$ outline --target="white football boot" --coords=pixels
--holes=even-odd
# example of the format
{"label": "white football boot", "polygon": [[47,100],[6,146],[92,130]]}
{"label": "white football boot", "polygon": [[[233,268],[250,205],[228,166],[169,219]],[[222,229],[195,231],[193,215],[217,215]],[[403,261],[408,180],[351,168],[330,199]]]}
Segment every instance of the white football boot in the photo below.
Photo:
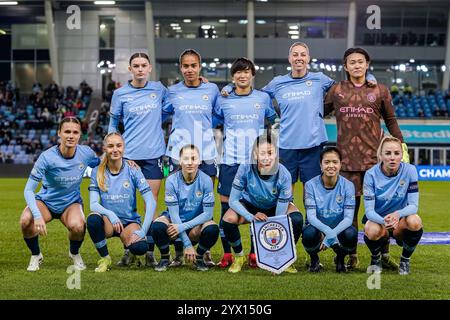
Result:
{"label": "white football boot", "polygon": [[32,272],[37,271],[39,270],[39,266],[42,262],[44,258],[43,257],[42,253],[38,254],[40,255],[32,255],[30,259],[29,265],[27,269],[27,271],[31,271]]}
{"label": "white football boot", "polygon": [[73,260],[73,264],[76,269],[81,271],[86,269],[86,265],[85,265],[81,256],[79,253],[75,255],[74,255],[69,252],[69,257]]}

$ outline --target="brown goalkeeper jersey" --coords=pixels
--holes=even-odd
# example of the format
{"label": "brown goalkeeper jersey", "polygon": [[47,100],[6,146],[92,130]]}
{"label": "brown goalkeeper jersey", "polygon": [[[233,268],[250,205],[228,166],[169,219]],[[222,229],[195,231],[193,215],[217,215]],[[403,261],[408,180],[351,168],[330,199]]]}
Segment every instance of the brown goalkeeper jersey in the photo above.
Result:
{"label": "brown goalkeeper jersey", "polygon": [[347,171],[365,171],[369,169],[377,163],[377,149],[383,136],[383,131],[381,127],[381,119],[384,119],[386,125],[391,135],[398,138],[403,142],[403,138],[395,116],[394,109],[389,91],[385,85],[379,84],[370,86],[366,83],[360,87],[356,87],[351,81],[341,81],[333,86],[326,95],[325,102],[325,115],[335,111],[337,127],[337,146],[340,150],[342,154],[342,170]]}

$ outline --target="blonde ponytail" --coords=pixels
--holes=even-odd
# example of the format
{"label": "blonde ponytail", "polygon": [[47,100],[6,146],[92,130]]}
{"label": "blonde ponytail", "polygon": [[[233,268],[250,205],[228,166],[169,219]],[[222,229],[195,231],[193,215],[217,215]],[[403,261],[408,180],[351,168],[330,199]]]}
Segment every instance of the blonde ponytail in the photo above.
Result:
{"label": "blonde ponytail", "polygon": [[106,183],[106,178],[105,174],[107,163],[107,159],[106,154],[103,154],[101,160],[100,164],[99,164],[96,178],[99,189],[104,192],[107,192]]}
{"label": "blonde ponytail", "polygon": [[[100,164],[99,164],[96,178],[99,189],[104,192],[107,192],[106,180],[106,176],[105,173],[108,160],[106,155],[105,152],[102,156]],[[111,136],[116,135],[123,139],[123,138],[119,132],[111,132],[104,137],[103,141],[103,145],[104,147],[107,143],[107,139]]]}

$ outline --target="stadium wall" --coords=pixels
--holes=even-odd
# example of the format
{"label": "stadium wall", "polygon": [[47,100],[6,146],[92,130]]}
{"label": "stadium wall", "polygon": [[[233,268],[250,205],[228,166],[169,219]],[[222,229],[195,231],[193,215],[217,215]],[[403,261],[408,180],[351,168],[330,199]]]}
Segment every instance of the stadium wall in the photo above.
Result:
{"label": "stadium wall", "polygon": [[[145,16],[143,10],[133,10],[118,8],[104,8],[97,10],[81,10],[81,17],[82,24],[80,29],[69,30],[66,26],[68,15],[65,11],[59,10],[55,11],[55,20],[61,82],[62,86],[73,85],[85,80],[95,89],[101,89],[102,78],[96,66],[99,59],[99,16],[115,16],[115,22],[114,55],[114,62],[116,66],[112,74],[113,80],[125,83],[130,77],[127,69],[129,56],[134,52],[141,51],[147,52]],[[224,38],[216,39],[213,46],[210,39],[190,39],[156,38],[155,42],[156,58],[157,62],[172,62],[177,61],[178,56],[185,48],[194,48],[200,51],[204,59],[212,59],[217,57],[227,60],[232,60],[240,56],[246,56],[246,38]],[[412,57],[426,57],[427,61],[444,61],[445,53],[445,47],[405,47],[365,46],[370,52],[375,62],[392,61],[393,57],[399,60],[408,60]],[[277,6],[275,10],[270,12],[271,17],[282,17],[297,16],[310,17],[328,15],[335,17],[346,17],[348,13],[346,5],[334,3],[323,7],[318,7],[311,4]],[[255,38],[255,61],[260,62],[266,61],[287,63],[287,51],[293,40],[282,38]],[[325,59],[340,61],[343,53],[346,48],[346,38],[338,39],[308,39],[312,57],[320,60]],[[155,4],[154,11],[158,17],[167,17],[198,16],[199,6],[194,5],[188,6],[180,5],[169,10],[165,5]],[[216,17],[222,14],[227,17],[244,17],[246,12],[244,8],[234,6],[209,5],[202,8],[202,17]],[[254,16],[261,17],[267,16],[266,6],[257,7]],[[161,66],[156,66],[156,73]]]}
{"label": "stadium wall", "polygon": [[32,169],[33,165],[31,164],[24,165],[14,164],[0,164],[0,178],[23,178],[28,177]]}

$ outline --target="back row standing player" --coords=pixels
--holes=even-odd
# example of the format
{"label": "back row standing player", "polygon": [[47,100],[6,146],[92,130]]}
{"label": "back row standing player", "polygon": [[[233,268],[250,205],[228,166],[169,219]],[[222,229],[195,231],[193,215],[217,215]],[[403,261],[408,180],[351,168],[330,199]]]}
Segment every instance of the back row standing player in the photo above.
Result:
{"label": "back row standing player", "polygon": [[[222,244],[224,251],[224,255],[219,264],[219,267],[224,268],[228,266],[233,262],[233,258],[230,245],[225,237],[222,226],[222,221],[224,214],[228,211],[229,206],[228,202],[234,178],[238,170],[240,164],[250,164],[251,151],[254,142],[264,129],[266,117],[272,125],[277,117],[271,101],[268,94],[252,88],[252,81],[256,72],[253,62],[246,58],[238,58],[233,63],[230,70],[232,78],[235,84],[234,90],[226,97],[219,96],[215,112],[217,116],[224,125],[224,150],[219,172],[218,194],[220,194],[221,208],[221,214],[220,233]],[[250,262],[256,266],[256,258],[250,255]]]}
{"label": "back row standing player", "polygon": [[[280,129],[279,136],[280,160],[291,173],[293,195],[295,183],[299,180],[304,184],[312,178],[320,174],[320,155],[323,144],[327,142],[326,130],[323,118],[324,114],[323,108],[324,96],[336,81],[321,72],[308,72],[308,65],[311,59],[308,46],[302,42],[296,42],[291,45],[288,58],[291,68],[290,73],[276,77],[260,90],[269,94],[271,98],[275,100],[280,110]],[[367,79],[372,83],[376,83],[375,78],[369,74]],[[224,90],[228,92],[229,85]]]}
{"label": "back row standing player", "polygon": [[[114,91],[111,106],[108,133],[118,131],[119,122],[122,118],[124,125],[123,137],[126,145],[124,158],[135,161],[141,168],[144,176],[149,184],[157,204],[161,181],[164,177],[163,170],[163,157],[165,150],[165,142],[162,127],[162,107],[168,96],[168,90],[159,82],[147,81],[148,77],[152,69],[149,58],[145,53],[134,53],[129,60],[129,70],[134,77],[126,85]],[[154,242],[151,236],[146,236],[149,244],[149,250],[146,255],[146,265],[154,267],[157,263],[153,253],[154,249]],[[129,264],[130,254],[127,249],[123,258],[119,263],[123,265]]]}
{"label": "back row standing player", "polygon": [[[180,159],[179,155],[182,148],[187,145],[192,144],[198,147],[201,162],[199,169],[212,178],[213,185],[217,171],[215,160],[217,156],[216,144],[214,139],[212,122],[214,113],[214,108],[219,94],[219,90],[216,84],[209,82],[207,83],[203,82],[200,76],[201,64],[201,57],[199,53],[192,49],[187,49],[179,57],[180,70],[183,76],[184,80],[168,88],[169,93],[168,98],[163,106],[163,112],[172,115],[172,128],[167,147],[166,154],[169,158],[171,172],[180,169]],[[170,265],[172,267],[180,266],[183,262],[183,243],[180,238],[175,241],[175,248],[176,254],[175,258]],[[208,266],[214,266],[209,251],[205,253],[205,261]]]}
{"label": "back row standing player", "polygon": [[289,62],[291,66],[291,72],[285,75],[276,77],[262,89],[269,94],[271,98],[275,100],[280,110],[280,129],[279,136],[280,160],[290,172],[292,179],[292,187],[293,195],[295,183],[299,180],[304,184],[311,179],[321,173],[320,166],[320,155],[323,144],[327,142],[327,137],[323,117],[323,97],[335,81],[321,72],[309,72],[307,67],[310,61],[309,47],[303,42],[295,42],[289,49]]}
{"label": "back row standing player", "polygon": [[[355,187],[355,212],[353,218],[353,226],[358,229],[358,213],[362,191],[363,180],[365,172],[377,163],[377,149],[383,136],[383,131],[381,127],[381,119],[384,120],[390,133],[403,142],[403,138],[396,119],[389,90],[385,85],[368,83],[366,77],[371,59],[367,51],[361,48],[350,48],[344,53],[343,62],[348,80],[342,81],[332,87],[325,98],[325,116],[334,110],[336,116],[337,130],[337,146],[342,153],[342,175],[353,183]],[[389,243],[385,244],[383,251],[383,267],[393,269],[399,268],[389,257]],[[350,254],[347,268],[354,269],[359,263],[356,249]],[[404,145],[404,155],[407,155],[406,145]]]}

